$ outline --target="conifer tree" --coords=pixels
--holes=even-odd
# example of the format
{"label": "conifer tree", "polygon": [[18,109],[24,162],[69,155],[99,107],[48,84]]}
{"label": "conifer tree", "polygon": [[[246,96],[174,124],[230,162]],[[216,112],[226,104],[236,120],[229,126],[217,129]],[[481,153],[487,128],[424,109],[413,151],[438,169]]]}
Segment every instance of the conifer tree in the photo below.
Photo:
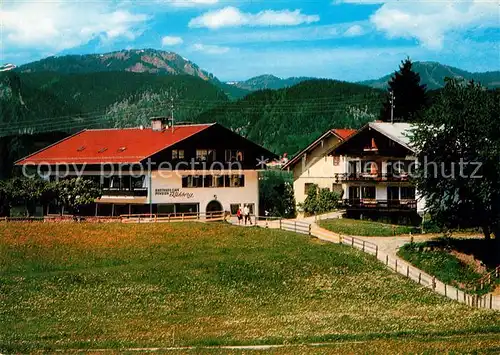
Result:
{"label": "conifer tree", "polygon": [[393,118],[394,122],[414,122],[419,121],[420,112],[427,106],[427,100],[426,85],[420,85],[420,75],[412,70],[412,61],[407,57],[401,64],[399,70],[394,73],[388,83],[388,92],[381,111],[381,119],[387,122],[391,122],[391,95],[394,99],[394,107]]}

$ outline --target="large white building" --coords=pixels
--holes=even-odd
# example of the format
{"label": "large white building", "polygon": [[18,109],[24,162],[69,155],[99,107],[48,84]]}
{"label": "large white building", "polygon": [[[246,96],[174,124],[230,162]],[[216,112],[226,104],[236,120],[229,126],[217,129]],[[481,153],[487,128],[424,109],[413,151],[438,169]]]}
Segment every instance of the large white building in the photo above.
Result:
{"label": "large white building", "polygon": [[[265,168],[266,159],[275,159],[274,154],[218,124],[181,125],[166,128],[160,120],[154,120],[151,128],[109,129],[85,130],[56,143],[16,162],[27,172],[38,170],[48,179],[67,178],[78,176],[100,182],[104,195],[93,204],[80,209],[83,215],[115,216],[124,214],[171,213],[229,211],[235,213],[239,205],[248,205],[253,213],[257,213],[259,206],[259,171]],[[56,213],[48,206],[48,213]]]}

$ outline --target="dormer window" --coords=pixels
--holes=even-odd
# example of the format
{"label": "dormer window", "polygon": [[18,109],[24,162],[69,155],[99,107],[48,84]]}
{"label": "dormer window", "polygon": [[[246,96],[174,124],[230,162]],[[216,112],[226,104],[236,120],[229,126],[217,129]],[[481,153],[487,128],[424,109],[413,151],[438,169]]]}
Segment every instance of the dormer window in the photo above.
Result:
{"label": "dormer window", "polygon": [[86,147],[84,146],[80,146],[77,150],[79,152],[83,152],[81,151],[85,150]]}
{"label": "dormer window", "polygon": [[121,147],[116,151],[119,152],[123,152],[128,148],[124,147]]}
{"label": "dormer window", "polygon": [[107,151],[109,149],[107,148],[101,148],[102,149],[98,150],[98,153],[103,153]]}

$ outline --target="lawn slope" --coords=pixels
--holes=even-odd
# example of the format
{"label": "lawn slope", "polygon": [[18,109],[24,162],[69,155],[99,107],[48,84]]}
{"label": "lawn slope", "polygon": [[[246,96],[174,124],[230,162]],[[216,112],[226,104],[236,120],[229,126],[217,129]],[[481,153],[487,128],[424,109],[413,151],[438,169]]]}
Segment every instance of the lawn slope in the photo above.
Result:
{"label": "lawn slope", "polygon": [[329,219],[320,221],[320,226],[335,233],[354,236],[390,236],[414,233],[420,233],[420,229],[416,227],[400,225],[394,225],[385,223],[363,220],[359,220],[344,218],[336,218],[334,219]]}
{"label": "lawn slope", "polygon": [[445,337],[497,336],[500,331],[500,314],[491,311],[474,309],[446,300],[387,270],[373,258],[345,246],[322,243],[308,237],[280,231],[235,227],[219,224],[126,225],[118,224],[0,224],[0,352],[25,352],[40,349],[156,347],[232,344],[272,344],[355,340],[393,343],[399,339],[435,339]]}

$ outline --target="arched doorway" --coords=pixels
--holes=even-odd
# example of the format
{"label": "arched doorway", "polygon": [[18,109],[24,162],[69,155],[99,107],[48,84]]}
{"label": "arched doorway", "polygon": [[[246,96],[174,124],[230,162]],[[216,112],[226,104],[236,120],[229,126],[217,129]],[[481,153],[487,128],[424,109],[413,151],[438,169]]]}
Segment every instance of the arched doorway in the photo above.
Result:
{"label": "arched doorway", "polygon": [[223,208],[222,204],[218,201],[216,200],[212,200],[214,201],[209,202],[206,208],[206,217],[208,218],[212,218],[211,213],[215,213],[219,212],[219,213],[224,211]]}

